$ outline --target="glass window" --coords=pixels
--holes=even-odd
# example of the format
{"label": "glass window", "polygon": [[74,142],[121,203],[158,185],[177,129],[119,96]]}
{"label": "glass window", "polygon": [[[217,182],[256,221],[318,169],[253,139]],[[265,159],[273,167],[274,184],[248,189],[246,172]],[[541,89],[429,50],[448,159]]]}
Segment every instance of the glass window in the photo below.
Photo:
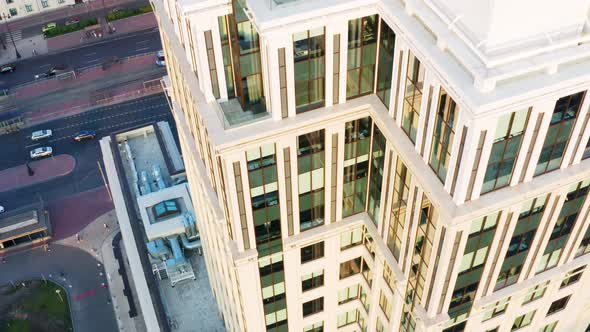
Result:
{"label": "glass window", "polygon": [[391,210],[391,216],[388,233],[387,244],[388,247],[396,259],[399,261],[406,214],[407,210],[407,204],[411,180],[412,176],[408,169],[399,156],[397,158],[393,183],[393,196]]}
{"label": "glass window", "polygon": [[408,136],[413,143],[415,144],[418,127],[423,87],[424,83],[425,71],[419,60],[410,52],[408,60],[406,78],[404,102],[402,112],[402,129]]}
{"label": "glass window", "polygon": [[320,287],[324,285],[324,271],[322,270],[320,271],[307,274],[302,277],[302,290],[303,292]]}
{"label": "glass window", "polygon": [[586,267],[585,265],[580,267],[579,267],[570,271],[566,274],[566,276],[562,281],[560,288],[563,288],[575,283],[579,281]]}
{"label": "glass window", "polygon": [[509,185],[511,179],[515,164],[521,145],[528,118],[528,109],[503,115],[498,121],[495,135],[482,188],[482,194],[504,187]]}
{"label": "glass window", "polygon": [[302,308],[303,313],[303,317],[305,317],[323,311],[324,305],[324,301],[323,297],[322,297],[303,303]]}
{"label": "glass window", "polygon": [[358,309],[354,309],[352,310],[338,315],[337,320],[337,327],[340,328],[357,322],[358,320],[359,312],[358,314]]}
{"label": "glass window", "polygon": [[15,8],[10,8],[9,10],[10,16],[17,16],[17,9]]}
{"label": "glass window", "polygon": [[324,212],[325,208],[324,195],[324,168],[325,164],[324,137],[324,130],[309,133],[298,137],[298,178],[300,230],[304,231],[324,224]]}
{"label": "glass window", "polygon": [[379,301],[379,305],[383,312],[389,321],[390,318],[392,306],[391,302],[384,293],[382,289],[380,292]]}
{"label": "glass window", "polygon": [[32,5],[28,4],[25,4],[25,8],[27,12],[32,12],[33,10]]}
{"label": "glass window", "polygon": [[391,86],[393,71],[393,65],[395,45],[395,34],[382,18],[381,21],[381,27],[379,49],[379,62],[377,78],[377,89],[376,94],[388,109],[390,104],[391,92]]}
{"label": "glass window", "polygon": [[264,97],[259,36],[254,25],[249,21],[248,17],[245,13],[240,1],[232,1],[233,7],[233,14],[227,15],[227,34],[230,38],[229,41],[231,44],[230,50],[232,63],[235,88],[235,94],[240,102],[243,111],[249,111],[255,113],[266,112]]}
{"label": "glass window", "polygon": [[528,201],[522,204],[520,214],[506,254],[494,289],[497,290],[516,283],[520,275],[523,265],[535,236],[542,216],[544,211],[548,195],[544,195]]}
{"label": "glass window", "polygon": [[576,257],[577,257],[581,256],[590,252],[590,227],[588,227],[582,239],[581,243],[576,252]]}
{"label": "glass window", "polygon": [[374,81],[375,77],[375,67],[377,51],[377,43],[378,14],[348,21],[348,52],[347,75],[347,99],[359,97],[373,92]]}
{"label": "glass window", "polygon": [[340,264],[340,279],[343,279],[361,272],[361,267],[362,259],[361,257],[357,257],[357,258],[344,262]]}
{"label": "glass window", "polygon": [[560,258],[567,241],[576,222],[580,211],[587,195],[590,183],[590,179],[572,185],[567,194],[566,199],[555,224],[552,230],[550,238],[538,267],[537,268],[537,274],[556,266]]}
{"label": "glass window", "polygon": [[345,130],[345,136],[343,190],[343,217],[347,217],[365,211],[366,201],[369,164],[370,142],[372,122],[370,117],[360,119],[346,123]]}
{"label": "glass window", "polygon": [[373,140],[371,154],[370,179],[369,184],[368,206],[367,211],[376,226],[378,225],[378,220],[380,213],[383,178],[383,172],[386,144],[386,140],[385,138],[379,129],[378,126],[374,125],[373,134]]}
{"label": "glass window", "polygon": [[324,331],[323,326],[323,321],[320,321],[320,322],[304,327],[303,332],[322,332]]}
{"label": "glass window", "polygon": [[341,250],[345,250],[361,244],[363,242],[364,232],[364,228],[362,227],[358,227],[353,230],[344,232],[341,235],[340,248]]}
{"label": "glass window", "polygon": [[558,321],[554,321],[556,322],[553,322],[544,326],[544,327],[539,330],[539,332],[554,332],[557,325]]}
{"label": "glass window", "polygon": [[324,28],[320,28],[299,33],[293,35],[295,91],[296,112],[299,113],[324,106],[325,76],[325,39]]}
{"label": "glass window", "polygon": [[323,241],[301,248],[301,264],[305,263],[324,257],[324,243]]}
{"label": "glass window", "polygon": [[548,310],[547,315],[548,316],[562,310],[566,307],[571,295],[567,296],[553,302],[550,306]]}
{"label": "glass window", "polygon": [[456,116],[457,109],[454,101],[445,91],[441,89],[437,113],[436,115],[434,132],[432,145],[429,164],[436,174],[439,179],[444,183],[448,170],[450,159],[451,149],[455,134]]}
{"label": "glass window", "polygon": [[342,289],[338,292],[338,304],[341,305],[356,299],[359,298],[361,291],[360,293],[361,286],[357,284],[358,285],[353,285],[346,288]]}
{"label": "glass window", "polygon": [[509,297],[504,299],[503,299],[488,307],[485,312],[484,312],[482,321],[485,321],[505,313],[508,306],[511,298]]}
{"label": "glass window", "polygon": [[575,94],[561,98],[557,101],[552,115],[547,133],[535,171],[535,176],[541,175],[554,170],[560,167],[567,143],[568,142],[575,123],[578,112],[581,107],[584,98],[585,92],[580,92]]}
{"label": "glass window", "polygon": [[48,0],[41,0],[41,3],[43,8],[47,8],[49,7]]}
{"label": "glass window", "polygon": [[514,331],[524,327],[530,325],[534,317],[536,311],[532,311],[528,313],[527,313],[516,318],[512,326],[511,331]]}
{"label": "glass window", "polygon": [[531,288],[527,291],[527,295],[524,298],[523,305],[534,301],[543,297],[549,284],[549,282],[545,282],[537,285]]}
{"label": "glass window", "polygon": [[155,205],[152,207],[152,211],[154,214],[156,220],[159,220],[168,217],[180,214],[180,210],[176,201],[177,200],[167,200],[169,201],[164,201]]}
{"label": "glass window", "polygon": [[230,50],[228,21],[226,16],[222,16],[218,18],[221,43],[224,68],[228,98],[232,98],[235,97],[235,92],[233,72],[232,63],[232,56]]}

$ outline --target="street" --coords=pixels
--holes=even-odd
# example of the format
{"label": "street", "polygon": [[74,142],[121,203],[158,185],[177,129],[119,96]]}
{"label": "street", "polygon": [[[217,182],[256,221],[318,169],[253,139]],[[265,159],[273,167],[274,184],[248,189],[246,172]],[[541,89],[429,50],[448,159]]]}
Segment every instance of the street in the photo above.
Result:
{"label": "street", "polygon": [[73,70],[94,65],[100,64],[102,60],[114,56],[121,58],[144,53],[153,52],[161,49],[161,43],[159,33],[156,28],[131,34],[125,35],[118,39],[110,39],[98,43],[57,54],[44,55],[23,60],[16,63],[16,70],[12,73],[7,73],[0,76],[0,89],[9,89],[14,87],[34,80],[35,74],[39,74],[47,71],[53,66],[58,65],[64,65]]}
{"label": "street", "polygon": [[[37,147],[46,146],[51,146],[56,154],[71,154],[76,160],[76,167],[73,172],[63,177],[38,185],[0,193],[0,204],[8,210],[36,201],[40,198],[47,202],[93,189],[103,185],[97,162],[102,160],[98,142],[100,138],[125,129],[156,121],[168,121],[174,129],[175,125],[164,94],[157,94],[136,100],[91,110],[84,113],[52,121],[39,126],[28,128],[14,134],[0,136],[0,145],[3,151],[0,161],[0,170],[24,164],[29,158],[29,151]],[[83,142],[76,142],[72,139],[79,130],[92,130],[97,132],[97,139]],[[33,131],[41,129],[50,129],[54,132],[51,138],[36,142],[30,141],[30,136]]]}

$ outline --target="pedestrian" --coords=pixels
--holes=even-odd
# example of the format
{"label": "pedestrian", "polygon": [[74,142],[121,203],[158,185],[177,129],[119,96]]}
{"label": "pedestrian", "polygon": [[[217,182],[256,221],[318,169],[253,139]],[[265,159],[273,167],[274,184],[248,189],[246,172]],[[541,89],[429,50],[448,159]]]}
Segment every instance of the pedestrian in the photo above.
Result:
{"label": "pedestrian", "polygon": [[2,263],[5,264],[6,264],[6,260],[3,256],[2,258]]}

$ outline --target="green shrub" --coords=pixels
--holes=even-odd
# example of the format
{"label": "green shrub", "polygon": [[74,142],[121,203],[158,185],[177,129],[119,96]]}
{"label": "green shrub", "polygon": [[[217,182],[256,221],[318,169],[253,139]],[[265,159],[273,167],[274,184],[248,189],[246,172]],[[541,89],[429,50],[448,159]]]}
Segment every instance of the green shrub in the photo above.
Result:
{"label": "green shrub", "polygon": [[106,19],[109,23],[110,22],[118,20],[129,17],[143,14],[148,13],[153,11],[153,8],[149,5],[145,5],[137,8],[127,9],[120,9],[111,11],[107,14]]}
{"label": "green shrub", "polygon": [[90,19],[82,20],[78,23],[67,26],[57,26],[56,28],[49,30],[44,33],[45,38],[49,38],[57,36],[76,31],[81,30],[89,26],[98,24],[97,18],[92,18]]}

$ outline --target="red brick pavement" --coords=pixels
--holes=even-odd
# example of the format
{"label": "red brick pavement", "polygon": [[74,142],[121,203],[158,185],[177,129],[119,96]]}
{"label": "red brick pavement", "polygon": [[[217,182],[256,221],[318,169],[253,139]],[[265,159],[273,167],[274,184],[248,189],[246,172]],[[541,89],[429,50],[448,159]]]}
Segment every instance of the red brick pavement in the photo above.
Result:
{"label": "red brick pavement", "polygon": [[0,192],[2,192],[42,183],[68,174],[72,172],[76,164],[75,159],[69,155],[62,154],[54,157],[31,162],[29,165],[35,172],[33,176],[29,176],[26,166],[22,165],[0,171]]}
{"label": "red brick pavement", "polygon": [[134,32],[148,29],[157,26],[157,21],[155,17],[154,13],[148,13],[139,15],[119,20],[113,21],[112,24],[116,29],[115,35],[131,33]]}
{"label": "red brick pavement", "polygon": [[48,204],[48,208],[51,219],[53,233],[52,242],[69,237],[79,232],[90,223],[102,215],[114,209],[114,205],[110,200],[105,186],[96,189],[80,193],[76,195],[53,201]]}

